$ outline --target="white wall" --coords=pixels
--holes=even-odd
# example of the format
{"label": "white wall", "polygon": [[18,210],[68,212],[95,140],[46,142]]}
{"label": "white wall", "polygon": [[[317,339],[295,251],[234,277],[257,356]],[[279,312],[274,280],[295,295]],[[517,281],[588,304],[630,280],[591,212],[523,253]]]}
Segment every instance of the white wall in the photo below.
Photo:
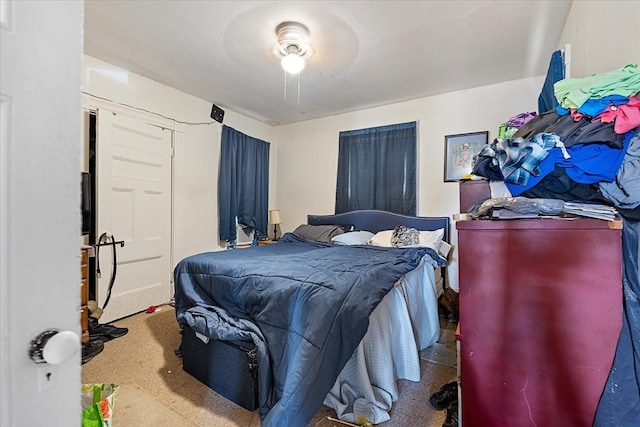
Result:
{"label": "white wall", "polygon": [[640,1],[594,1],[574,0],[560,41],[559,48],[563,48],[566,43],[571,43],[571,77],[583,77],[598,73],[610,71],[631,63],[640,64],[640,33],[638,29],[640,25]]}
{"label": "white wall", "polygon": [[[220,148],[221,125],[210,118],[211,103],[176,90],[149,79],[116,67],[85,54],[82,69],[83,78],[82,87],[86,104],[96,97],[106,98],[114,104],[121,106],[127,105],[161,115],[182,123],[175,124],[179,130],[175,135],[174,180],[174,261],[178,261],[186,256],[201,252],[221,249],[218,239],[217,179]],[[270,150],[274,151],[274,128],[225,108],[224,124],[246,134],[273,143]],[[276,174],[275,157],[272,153],[272,161],[270,181],[270,201],[275,199],[275,180]]]}
{"label": "white wall", "polygon": [[[418,168],[418,216],[451,216],[459,211],[459,183],[443,182],[444,168],[444,135],[488,130],[490,139],[495,138],[498,126],[516,114],[527,111],[537,111],[537,99],[545,76],[540,76],[441,95],[320,119],[278,127],[278,189],[276,203],[282,214],[283,220],[282,231],[291,231],[300,224],[305,223],[307,214],[334,214],[338,147],[338,133],[342,131],[418,120],[419,161]],[[448,272],[452,287],[457,290],[457,251]],[[454,244],[457,240],[454,226],[452,233]]]}

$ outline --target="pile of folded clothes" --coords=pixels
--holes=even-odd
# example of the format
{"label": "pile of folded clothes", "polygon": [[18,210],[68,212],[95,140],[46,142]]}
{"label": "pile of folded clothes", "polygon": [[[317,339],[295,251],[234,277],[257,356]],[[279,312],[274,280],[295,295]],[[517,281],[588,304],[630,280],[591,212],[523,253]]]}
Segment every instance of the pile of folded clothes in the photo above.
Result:
{"label": "pile of folded clothes", "polygon": [[509,132],[510,138],[498,138],[486,145],[474,158],[473,174],[490,180],[503,181],[511,196],[553,199],[576,202],[599,203],[615,207],[622,217],[635,220],[640,219],[640,136],[637,131],[640,126],[640,70],[637,65],[631,64],[616,70],[584,78],[563,79],[555,83],[554,90],[559,106],[555,109],[528,119],[514,132]]}

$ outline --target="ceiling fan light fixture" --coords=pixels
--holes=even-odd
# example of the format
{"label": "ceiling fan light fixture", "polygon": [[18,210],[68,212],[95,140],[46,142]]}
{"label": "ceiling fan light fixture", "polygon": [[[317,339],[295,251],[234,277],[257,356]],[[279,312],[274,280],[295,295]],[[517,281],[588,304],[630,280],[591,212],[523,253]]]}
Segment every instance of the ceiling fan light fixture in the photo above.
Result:
{"label": "ceiling fan light fixture", "polygon": [[283,57],[281,61],[281,66],[287,73],[292,74],[296,74],[300,72],[304,69],[305,65],[305,59],[296,52],[292,52]]}
{"label": "ceiling fan light fixture", "polygon": [[313,50],[308,41],[309,32],[306,26],[296,22],[287,21],[280,24],[276,27],[276,33],[278,41],[273,49],[274,55],[281,60],[281,64],[284,70],[290,74],[296,74],[303,70],[307,59],[313,54]]}

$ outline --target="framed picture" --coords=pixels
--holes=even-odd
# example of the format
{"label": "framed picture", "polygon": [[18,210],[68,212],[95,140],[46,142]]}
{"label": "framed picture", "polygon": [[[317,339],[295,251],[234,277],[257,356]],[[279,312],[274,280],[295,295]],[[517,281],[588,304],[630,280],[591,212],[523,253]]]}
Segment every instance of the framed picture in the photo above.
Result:
{"label": "framed picture", "polygon": [[481,132],[477,132],[445,136],[445,154],[444,177],[444,182],[455,181],[459,181],[463,176],[472,172],[472,167],[473,157],[481,151],[483,147],[488,141],[488,130]]}

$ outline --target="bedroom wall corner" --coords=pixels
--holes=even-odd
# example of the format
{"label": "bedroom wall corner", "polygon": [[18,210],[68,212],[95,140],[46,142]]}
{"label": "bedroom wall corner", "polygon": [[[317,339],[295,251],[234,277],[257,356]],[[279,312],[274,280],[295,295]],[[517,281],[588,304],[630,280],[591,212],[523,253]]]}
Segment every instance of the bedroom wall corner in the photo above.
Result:
{"label": "bedroom wall corner", "polygon": [[571,77],[584,77],[594,74],[610,71],[631,63],[640,64],[640,44],[638,40],[638,18],[640,14],[640,2],[636,1],[616,0],[609,1],[596,0],[592,1],[573,1],[558,47],[563,48],[567,43],[571,44]]}

